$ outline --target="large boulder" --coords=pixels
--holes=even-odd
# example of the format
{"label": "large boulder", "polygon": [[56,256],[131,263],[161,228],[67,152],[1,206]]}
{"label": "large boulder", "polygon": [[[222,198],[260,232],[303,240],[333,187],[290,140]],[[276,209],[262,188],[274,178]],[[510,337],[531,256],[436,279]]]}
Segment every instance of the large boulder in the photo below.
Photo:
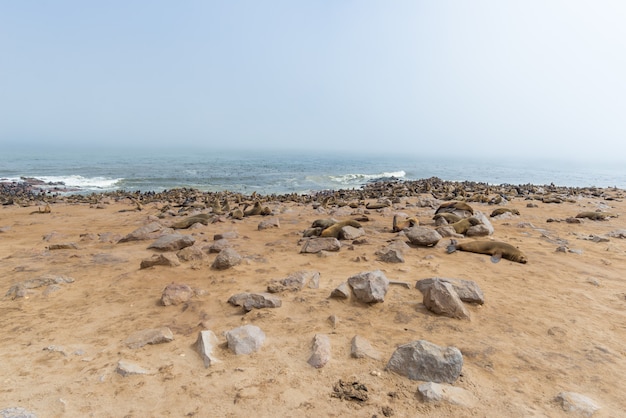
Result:
{"label": "large boulder", "polygon": [[376,271],[363,272],[348,278],[348,283],[352,289],[355,296],[359,301],[366,303],[374,303],[383,302],[389,286],[389,281],[386,277],[383,272],[379,270],[374,270]]}
{"label": "large boulder", "polygon": [[442,237],[437,231],[426,227],[415,226],[410,228],[405,232],[406,236],[412,244],[422,246],[433,246],[437,244]]}
{"label": "large boulder", "polygon": [[451,284],[436,279],[431,286],[427,287],[423,293],[423,303],[428,310],[437,314],[459,319],[470,319],[470,315],[466,308]]}
{"label": "large boulder", "polygon": [[440,278],[437,277],[433,278],[429,278],[416,281],[416,287],[423,295],[427,289],[435,282],[438,281],[449,283],[451,284],[459,297],[463,302],[477,304],[484,304],[484,294],[476,282],[473,281],[455,278]]}
{"label": "large boulder", "polygon": [[463,364],[463,357],[460,351],[455,347],[441,347],[424,340],[418,340],[399,346],[395,351],[387,364],[386,369],[413,380],[440,383],[454,383],[460,375]]}

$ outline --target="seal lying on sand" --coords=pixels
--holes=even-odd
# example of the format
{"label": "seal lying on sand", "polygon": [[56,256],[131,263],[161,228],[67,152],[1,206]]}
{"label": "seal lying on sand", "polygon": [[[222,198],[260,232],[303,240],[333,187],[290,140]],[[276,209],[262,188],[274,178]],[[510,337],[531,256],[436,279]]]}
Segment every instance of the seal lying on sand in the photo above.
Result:
{"label": "seal lying on sand", "polygon": [[342,228],[346,226],[351,226],[355,228],[360,228],[362,227],[360,223],[354,220],[347,220],[345,221],[338,222],[329,227],[325,229],[321,232],[320,237],[325,238],[331,237],[338,238]]}
{"label": "seal lying on sand", "polygon": [[395,232],[399,232],[403,230],[404,229],[419,225],[419,220],[416,219],[412,217],[407,218],[401,221],[398,221],[398,215],[394,215],[393,220],[392,227],[392,231]]}
{"label": "seal lying on sand", "polygon": [[464,211],[468,212],[472,215],[474,213],[473,208],[465,202],[457,201],[448,202],[442,203],[436,211],[435,214],[446,212],[450,212],[454,213],[460,211]]}
{"label": "seal lying on sand", "polygon": [[493,210],[490,216],[491,217],[495,217],[501,215],[505,213],[510,213],[516,215],[520,215],[520,214],[519,210],[515,209],[507,208],[498,208],[494,210]]}
{"label": "seal lying on sand", "polygon": [[433,218],[433,220],[437,221],[438,219],[442,218],[446,220],[448,224],[451,224],[459,221],[464,218],[462,218],[458,215],[453,213],[447,212],[437,213]]}
{"label": "seal lying on sand", "polygon": [[199,215],[194,215],[181,220],[171,225],[171,228],[176,229],[185,229],[191,226],[196,223],[201,223],[206,226],[211,221],[214,216],[209,214],[197,214]]}
{"label": "seal lying on sand", "polygon": [[606,220],[613,217],[618,217],[618,215],[612,213],[604,212],[594,212],[588,211],[590,212],[583,212],[576,215],[576,218],[586,218],[592,220]]}
{"label": "seal lying on sand", "polygon": [[481,224],[480,220],[477,220],[479,219],[473,217],[469,217],[456,222],[449,225],[454,228],[455,232],[458,234],[462,234],[462,235],[466,234],[469,228],[473,226]]}
{"label": "seal lying on sand", "polygon": [[502,258],[508,259],[508,260],[524,264],[527,263],[527,258],[520,250],[510,244],[494,241],[473,241],[459,244],[456,240],[451,240],[450,244],[447,248],[447,252],[450,253],[457,251],[464,251],[477,253],[491,255],[491,261],[497,263]]}

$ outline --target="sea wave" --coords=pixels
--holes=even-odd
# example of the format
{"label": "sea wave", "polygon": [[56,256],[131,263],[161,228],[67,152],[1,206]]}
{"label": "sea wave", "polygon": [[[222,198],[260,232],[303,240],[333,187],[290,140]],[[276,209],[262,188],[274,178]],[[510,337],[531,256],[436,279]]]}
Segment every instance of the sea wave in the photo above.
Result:
{"label": "sea wave", "polygon": [[361,184],[373,180],[395,178],[403,178],[406,176],[406,172],[402,170],[398,171],[392,172],[386,172],[375,174],[346,174],[338,176],[329,176],[329,178],[332,182],[337,183],[343,185],[348,185]]}
{"label": "sea wave", "polygon": [[116,189],[118,184],[124,179],[122,178],[96,177],[84,177],[80,175],[70,175],[66,176],[39,176],[35,178],[48,184],[42,186],[53,185],[61,185],[67,188],[74,188],[84,190],[112,190]]}

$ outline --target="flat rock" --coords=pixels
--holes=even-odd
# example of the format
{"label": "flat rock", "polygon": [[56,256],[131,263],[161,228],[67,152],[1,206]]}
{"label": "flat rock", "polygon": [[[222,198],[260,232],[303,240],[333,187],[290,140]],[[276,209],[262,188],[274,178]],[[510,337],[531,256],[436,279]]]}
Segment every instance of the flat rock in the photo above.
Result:
{"label": "flat rock", "polygon": [[418,386],[418,390],[424,402],[444,402],[469,408],[475,407],[478,401],[472,393],[462,388],[431,382],[427,382]]}
{"label": "flat rock", "polygon": [[12,299],[25,297],[30,293],[29,290],[46,286],[54,286],[67,283],[72,283],[76,280],[67,276],[61,276],[49,274],[46,274],[41,276],[33,278],[14,284],[8,291],[5,296],[12,298]]}
{"label": "flat rock", "polygon": [[413,380],[418,380],[439,383],[454,383],[460,375],[463,364],[463,357],[460,351],[455,347],[441,347],[424,340],[418,340],[400,346],[395,350],[386,367],[386,369]]}
{"label": "flat rock", "polygon": [[394,248],[387,248],[378,252],[377,254],[380,261],[388,263],[404,263],[405,261],[402,251],[398,249]]}
{"label": "flat rock", "polygon": [[324,334],[315,334],[312,345],[312,353],[307,363],[316,368],[322,368],[327,364],[331,357],[331,349],[330,340],[328,336]]}
{"label": "flat rock", "polygon": [[231,268],[240,264],[242,260],[242,258],[234,249],[230,248],[225,248],[218,254],[211,267],[218,270],[223,270]]}
{"label": "flat rock", "polygon": [[36,414],[25,409],[21,407],[11,407],[0,410],[0,418],[37,418]]}
{"label": "flat rock", "polygon": [[242,306],[247,312],[253,309],[272,308],[276,308],[282,306],[282,300],[275,295],[270,293],[250,293],[244,292],[231,296],[228,300],[229,303],[235,306]]}
{"label": "flat rock", "polygon": [[261,221],[258,225],[257,228],[259,231],[262,230],[280,228],[280,223],[278,218],[269,218],[271,219]]}
{"label": "flat rock", "polygon": [[320,273],[317,271],[298,271],[291,274],[286,278],[279,280],[272,280],[268,285],[268,292],[273,293],[279,293],[285,291],[300,291],[308,284],[310,288],[319,288],[319,279]]}
{"label": "flat rock", "polygon": [[473,281],[454,278],[440,278],[437,277],[433,278],[429,278],[416,281],[416,287],[423,295],[426,290],[429,287],[437,280],[443,282],[450,283],[453,287],[460,299],[464,302],[476,304],[484,304],[484,295],[477,283]]}
{"label": "flat rock", "polygon": [[406,236],[412,244],[422,246],[433,246],[437,244],[442,237],[437,231],[429,228],[419,226],[415,226],[410,228],[405,231]]}
{"label": "flat rock", "polygon": [[350,296],[350,287],[347,282],[343,282],[331,292],[330,296],[331,298],[340,299],[348,299]]}
{"label": "flat rock", "polygon": [[374,270],[376,271],[363,272],[348,278],[348,283],[352,289],[355,296],[359,301],[366,303],[376,303],[383,302],[389,286],[389,281],[386,277],[383,272],[379,270]]}
{"label": "flat rock", "polygon": [[136,332],[130,336],[125,341],[125,343],[129,348],[134,349],[142,347],[148,344],[158,344],[173,341],[173,335],[171,331],[167,326],[155,329],[148,329]]}
{"label": "flat rock", "polygon": [[148,246],[148,249],[152,249],[160,251],[177,251],[190,246],[194,244],[195,240],[196,239],[189,235],[175,234],[168,234],[160,237],[154,242]]}
{"label": "flat rock", "polygon": [[135,230],[118,241],[118,243],[121,243],[133,241],[148,240],[158,238],[161,234],[163,227],[160,223],[156,222],[152,222]]}
{"label": "flat rock", "polygon": [[142,260],[140,264],[140,269],[149,268],[155,266],[160,266],[175,267],[181,265],[177,255],[173,254],[154,254],[151,258]]}
{"label": "flat rock", "polygon": [[214,353],[219,344],[219,340],[212,330],[204,330],[199,332],[198,337],[196,343],[196,348],[202,359],[205,367],[206,368],[210,367],[211,365],[219,362],[219,360],[215,358]]}
{"label": "flat rock", "polygon": [[226,239],[221,239],[214,241],[214,243],[209,246],[204,248],[205,251],[209,253],[218,253],[222,251],[224,249],[229,247],[230,246],[230,242]]}
{"label": "flat rock", "polygon": [[451,284],[449,283],[438,280],[434,280],[431,286],[428,286],[423,293],[423,303],[427,309],[436,314],[458,319],[470,319],[469,311],[466,308]]}
{"label": "flat rock", "polygon": [[377,360],[381,360],[381,355],[378,351],[374,349],[370,342],[366,339],[355,334],[351,342],[351,356],[355,358],[361,358],[368,357]]}
{"label": "flat rock", "polygon": [[195,293],[189,285],[185,284],[181,284],[171,283],[164,288],[160,301],[163,306],[178,305],[189,301],[193,297]]}
{"label": "flat rock", "polygon": [[601,408],[593,400],[586,396],[573,392],[561,392],[556,396],[555,401],[562,407],[564,411],[575,413],[581,416],[590,417]]}
{"label": "flat rock", "polygon": [[235,239],[239,237],[238,233],[235,231],[225,231],[227,232],[219,233],[214,235],[214,241],[217,241],[223,239]]}
{"label": "flat rock", "polygon": [[146,375],[153,373],[149,371],[136,364],[124,360],[120,360],[117,365],[116,372],[124,377],[132,375]]}
{"label": "flat rock", "polygon": [[619,230],[614,230],[609,232],[606,234],[608,237],[617,238],[623,239],[626,238],[626,229],[617,229]]}
{"label": "flat rock", "polygon": [[186,262],[195,261],[200,261],[204,259],[204,253],[201,249],[196,246],[189,246],[182,249],[176,253],[179,259]]}
{"label": "flat rock", "polygon": [[258,327],[253,325],[245,325],[226,332],[225,335],[229,349],[238,355],[245,354],[250,354],[259,350],[263,344],[266,337],[262,330]]}
{"label": "flat rock", "polygon": [[340,250],[341,246],[340,241],[336,238],[316,238],[314,239],[310,239],[305,242],[300,252],[303,253],[319,253],[322,251],[328,251],[335,252]]}

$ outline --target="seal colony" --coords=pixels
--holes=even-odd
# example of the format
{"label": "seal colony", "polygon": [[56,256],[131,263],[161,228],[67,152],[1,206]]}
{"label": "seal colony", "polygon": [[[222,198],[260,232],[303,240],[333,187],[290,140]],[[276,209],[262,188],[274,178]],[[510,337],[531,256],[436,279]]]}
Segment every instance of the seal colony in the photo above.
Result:
{"label": "seal colony", "polygon": [[[110,416],[185,416],[354,416],[415,416],[415,411],[428,416],[562,416],[562,407],[553,401],[559,391],[575,390],[594,399],[605,416],[619,416],[624,409],[622,382],[626,369],[621,343],[625,338],[623,303],[623,273],[626,261],[623,217],[578,217],[579,223],[547,223],[547,218],[567,219],[586,212],[622,215],[626,209],[623,190],[450,183],[429,178],[425,181],[372,183],[358,190],[325,191],[308,195],[269,195],[175,189],[154,193],[122,192],[88,195],[17,193],[3,195],[0,210],[0,283],[9,294],[0,300],[0,325],[9,338],[0,347],[6,381],[2,407],[25,406],[39,415]],[[423,402],[415,390],[423,385],[385,368],[396,348],[418,339],[458,347],[463,355],[463,377],[453,385],[481,401],[471,405]],[[472,319],[463,321],[433,313],[416,283],[439,277],[437,291],[455,290]],[[360,272],[381,270],[389,280],[385,300],[374,305],[355,298],[354,288],[341,286]],[[230,353],[224,333],[244,324],[259,327],[268,339],[252,357]],[[171,330],[166,342],[132,349],[124,341],[141,330],[159,330],[166,326]],[[328,335],[327,352],[331,356],[322,373],[306,362],[317,334]],[[347,376],[368,394],[367,401],[332,397],[334,385]],[[199,332],[214,331],[215,342],[209,364],[196,350]],[[484,296],[479,306],[467,301],[458,288],[467,282],[475,283]],[[178,304],[159,303],[159,295],[172,287],[188,298]],[[149,374],[127,376],[117,371],[116,365],[130,361]],[[351,358],[352,345],[366,338],[369,344],[358,359]],[[244,292],[250,298],[241,308],[227,301]],[[497,208],[517,209],[494,216],[488,216]],[[506,259],[519,251],[528,261]],[[34,279],[52,274],[42,287]],[[491,257],[505,260],[495,265],[486,261]],[[446,253],[453,238],[456,252]],[[218,259],[230,268],[216,268]],[[300,252],[307,242],[312,252]]]}

